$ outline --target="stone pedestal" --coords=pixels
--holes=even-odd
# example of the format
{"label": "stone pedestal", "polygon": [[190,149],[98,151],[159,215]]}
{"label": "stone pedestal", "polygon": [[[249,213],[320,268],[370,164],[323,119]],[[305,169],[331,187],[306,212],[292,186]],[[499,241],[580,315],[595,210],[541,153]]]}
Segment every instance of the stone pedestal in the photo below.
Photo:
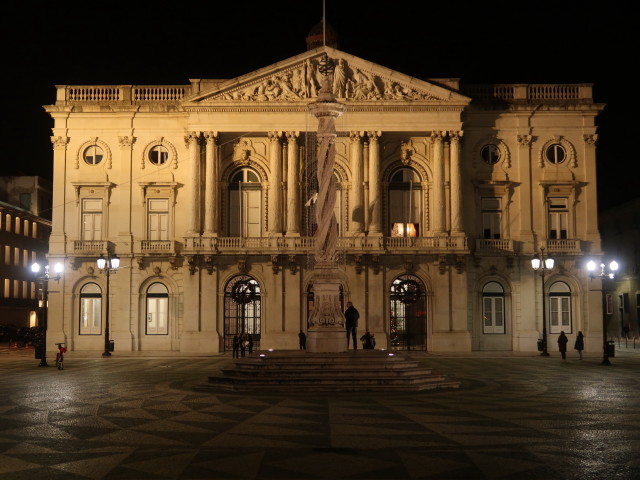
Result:
{"label": "stone pedestal", "polygon": [[347,351],[345,321],[340,302],[340,284],[326,280],[319,277],[314,283],[314,308],[310,316],[308,326],[306,348],[308,352],[342,352]]}

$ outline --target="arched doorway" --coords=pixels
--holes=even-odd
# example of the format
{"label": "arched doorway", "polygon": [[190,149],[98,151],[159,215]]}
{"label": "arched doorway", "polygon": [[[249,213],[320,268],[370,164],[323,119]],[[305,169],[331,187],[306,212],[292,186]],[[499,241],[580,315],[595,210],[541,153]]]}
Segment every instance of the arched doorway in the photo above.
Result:
{"label": "arched doorway", "polygon": [[260,287],[257,281],[251,277],[246,275],[238,275],[230,280],[227,284],[224,295],[224,350],[228,351],[232,350],[233,337],[238,333],[246,332],[252,336],[254,349],[258,350],[260,347],[261,329],[261,292]]}
{"label": "arched doorway", "polygon": [[426,350],[427,340],[427,314],[426,291],[424,285],[420,279],[413,275],[402,275],[392,282],[390,294],[390,323],[389,327],[390,347],[397,350]]}

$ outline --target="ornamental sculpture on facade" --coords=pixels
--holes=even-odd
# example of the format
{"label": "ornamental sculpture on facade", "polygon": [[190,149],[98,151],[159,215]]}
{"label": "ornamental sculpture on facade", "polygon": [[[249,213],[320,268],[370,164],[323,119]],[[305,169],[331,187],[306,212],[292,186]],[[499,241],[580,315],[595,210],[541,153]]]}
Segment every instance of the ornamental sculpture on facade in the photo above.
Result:
{"label": "ornamental sculpture on facade", "polygon": [[[317,97],[321,85],[322,74],[318,71],[318,60],[308,59],[292,68],[272,74],[268,78],[214,96],[211,100],[247,101],[254,102],[303,100]],[[331,87],[333,95],[338,99],[355,100],[442,100],[433,95],[385,78],[372,72],[367,72],[357,66],[351,66],[343,59],[333,59],[335,66]]]}

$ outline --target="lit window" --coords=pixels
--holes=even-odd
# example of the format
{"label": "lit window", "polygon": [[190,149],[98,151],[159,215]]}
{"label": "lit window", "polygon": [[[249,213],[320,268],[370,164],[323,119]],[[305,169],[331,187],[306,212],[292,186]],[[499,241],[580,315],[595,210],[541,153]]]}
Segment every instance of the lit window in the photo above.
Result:
{"label": "lit window", "polygon": [[165,285],[158,283],[153,283],[147,290],[147,307],[146,330],[146,335],[164,335],[168,334],[168,291]]}
{"label": "lit window", "polygon": [[80,294],[80,316],[79,335],[101,335],[102,295],[102,291],[98,285],[94,283],[88,283],[82,287]]}

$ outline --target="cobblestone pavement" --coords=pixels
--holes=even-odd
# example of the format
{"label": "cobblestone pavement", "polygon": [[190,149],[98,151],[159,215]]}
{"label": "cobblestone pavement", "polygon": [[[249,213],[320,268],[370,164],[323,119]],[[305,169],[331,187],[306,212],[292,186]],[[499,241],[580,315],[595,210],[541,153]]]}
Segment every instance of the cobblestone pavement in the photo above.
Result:
{"label": "cobblestone pavement", "polygon": [[572,351],[564,362],[555,351],[550,358],[533,355],[414,355],[424,364],[462,382],[460,389],[398,394],[275,395],[263,394],[202,393],[192,388],[232,360],[228,355],[204,357],[117,355],[107,359],[68,352],[64,371],[39,366],[31,351],[23,354],[0,350],[0,479],[92,479],[96,480],[139,479],[548,479],[613,480],[640,479],[640,351],[618,351],[610,366],[600,366],[601,357],[595,354],[579,361]]}

